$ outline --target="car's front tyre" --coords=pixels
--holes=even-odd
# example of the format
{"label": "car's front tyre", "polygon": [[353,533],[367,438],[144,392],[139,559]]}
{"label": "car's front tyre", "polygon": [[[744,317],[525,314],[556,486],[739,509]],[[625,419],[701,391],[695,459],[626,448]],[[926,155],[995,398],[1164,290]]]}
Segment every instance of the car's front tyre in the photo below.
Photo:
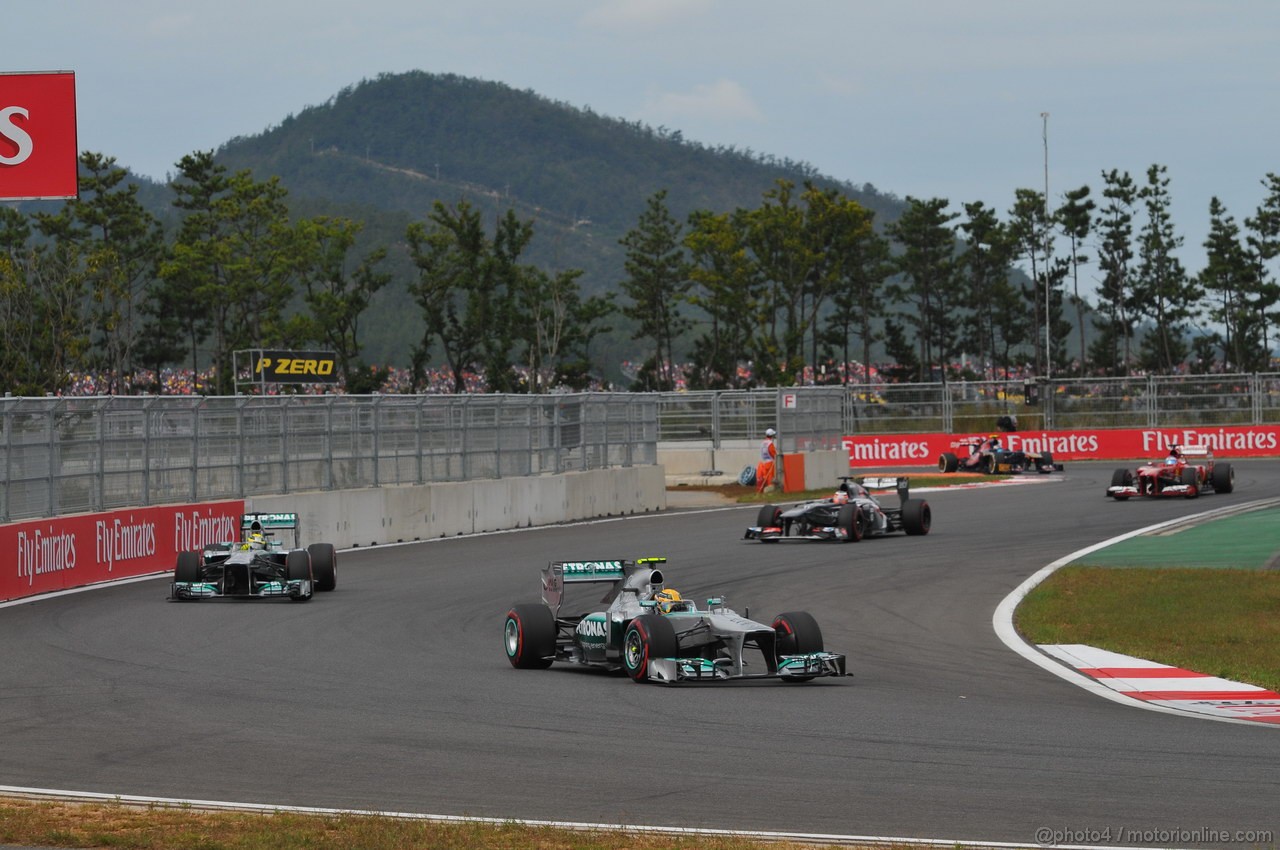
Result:
{"label": "car's front tyre", "polygon": [[640,683],[648,681],[651,661],[657,658],[675,657],[678,653],[678,642],[673,625],[661,615],[644,614],[637,617],[628,625],[623,638],[622,657],[624,669],[634,682]]}
{"label": "car's front tyre", "polygon": [[310,544],[307,550],[311,559],[311,565],[316,591],[333,591],[336,587],[336,550],[332,544],[322,543]]}

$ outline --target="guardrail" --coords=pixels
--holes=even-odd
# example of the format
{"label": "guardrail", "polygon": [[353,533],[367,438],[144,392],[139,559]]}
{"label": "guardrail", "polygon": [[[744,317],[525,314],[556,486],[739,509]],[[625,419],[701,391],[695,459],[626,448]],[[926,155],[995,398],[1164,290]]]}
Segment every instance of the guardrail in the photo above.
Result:
{"label": "guardrail", "polygon": [[298,492],[527,476],[657,463],[657,398],[648,394],[598,393],[541,396],[523,395],[232,396],[228,397],[135,396],[0,399],[0,522],[134,506],[206,501]]}

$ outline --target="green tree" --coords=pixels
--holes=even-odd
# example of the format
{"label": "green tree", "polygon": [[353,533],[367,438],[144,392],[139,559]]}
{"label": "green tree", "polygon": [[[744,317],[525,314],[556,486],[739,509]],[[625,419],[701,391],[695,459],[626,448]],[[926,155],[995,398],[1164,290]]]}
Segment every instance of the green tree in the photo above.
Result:
{"label": "green tree", "polygon": [[1223,361],[1228,369],[1249,371],[1266,369],[1268,359],[1263,345],[1264,323],[1251,302],[1251,296],[1257,290],[1256,266],[1241,238],[1240,228],[1217,197],[1212,197],[1209,208],[1210,228],[1205,242],[1206,264],[1199,276],[1199,282],[1206,294],[1215,300],[1209,310],[1209,318],[1223,326],[1221,338]]}
{"label": "green tree", "polygon": [[353,393],[375,389],[367,377],[373,375],[360,356],[361,348],[359,323],[375,294],[391,281],[390,273],[380,270],[388,253],[385,248],[374,249],[354,264],[350,255],[362,225],[349,219],[321,217],[298,222],[298,235],[305,245],[304,251],[308,261],[302,265],[301,274],[305,302],[310,310],[310,315],[300,317],[289,337],[314,339],[336,354],[340,374],[348,391]]}
{"label": "green tree", "polygon": [[908,207],[901,217],[885,229],[902,249],[894,262],[904,281],[890,286],[891,297],[911,304],[914,311],[901,314],[915,328],[919,367],[918,381],[930,380],[929,371],[938,364],[945,382],[947,361],[959,353],[957,325],[947,318],[959,306],[956,285],[955,233],[949,225],[959,214],[945,212],[950,201],[940,198],[922,200],[907,196]]}
{"label": "green tree", "polygon": [[1134,212],[1138,194],[1137,187],[1130,174],[1114,170],[1101,173],[1104,181],[1103,197],[1105,201],[1097,227],[1099,242],[1099,267],[1103,275],[1098,289],[1100,311],[1105,318],[1094,323],[1100,334],[1091,350],[1091,359],[1113,374],[1128,375],[1132,362],[1131,345],[1133,337],[1133,324],[1137,308],[1135,301],[1133,230]]}
{"label": "green tree", "polygon": [[1259,206],[1254,217],[1246,219],[1245,223],[1249,233],[1246,239],[1255,265],[1255,288],[1251,295],[1250,301],[1262,329],[1262,347],[1269,359],[1272,349],[1274,336],[1271,331],[1271,325],[1280,321],[1280,313],[1274,309],[1280,301],[1280,288],[1275,271],[1268,264],[1280,255],[1280,174],[1268,173],[1262,182],[1267,191],[1265,199]]}
{"label": "green tree", "polygon": [[510,353],[518,333],[515,324],[514,300],[526,272],[517,260],[532,237],[532,224],[519,221],[511,209],[499,220],[492,239],[486,234],[479,212],[464,200],[451,209],[437,200],[427,222],[412,222],[407,229],[410,254],[418,270],[418,278],[409,288],[422,310],[425,326],[421,343],[413,351],[414,368],[419,378],[434,344],[439,343],[453,378],[455,393],[466,392],[466,371],[476,369],[483,370],[489,390],[506,391],[513,390]]}
{"label": "green tree", "polygon": [[115,159],[86,151],[80,155],[79,198],[68,201],[57,213],[35,215],[40,231],[60,243],[73,243],[84,260],[86,281],[90,302],[88,321],[92,331],[92,352],[85,365],[106,379],[108,391],[119,392],[135,370],[134,356],[143,334],[143,304],[163,249],[162,227],[137,199],[138,184],[123,185],[128,171],[115,166]]}
{"label": "green tree", "polygon": [[160,264],[160,275],[170,285],[172,294],[159,300],[172,308],[183,291],[192,304],[182,315],[191,334],[193,367],[197,365],[197,328],[207,321],[213,344],[211,358],[215,368],[214,392],[230,395],[235,383],[231,354],[238,349],[276,345],[285,343],[284,312],[305,263],[303,243],[289,219],[285,190],[277,178],[257,183],[246,169],[228,176],[224,167],[214,162],[211,152],[196,152],[178,161],[179,177],[170,185],[176,196],[173,204],[185,213],[168,257]]}
{"label": "green tree", "polygon": [[[864,370],[864,382],[869,375],[872,345],[884,338],[876,323],[884,317],[884,290],[887,279],[893,272],[889,243],[874,230],[874,213],[853,202],[844,209],[845,220],[832,247],[834,259],[832,309],[827,319],[825,339],[847,367],[851,360],[851,341],[855,336],[861,343],[859,358]],[[846,367],[842,371],[844,383],[856,382]]]}
{"label": "green tree", "polygon": [[1186,323],[1194,317],[1201,293],[1198,286],[1189,278],[1176,254],[1184,240],[1175,232],[1170,209],[1169,179],[1164,166],[1152,165],[1147,171],[1147,184],[1138,192],[1146,212],[1146,219],[1139,234],[1137,277],[1135,288],[1136,303],[1143,305],[1144,315],[1152,321],[1153,327],[1143,341],[1144,365],[1153,370],[1172,372],[1185,358],[1189,350],[1185,338]]}
{"label": "green tree", "polygon": [[672,390],[675,386],[675,341],[691,324],[679,309],[691,285],[687,259],[681,240],[682,227],[671,215],[665,203],[666,189],[652,195],[636,226],[618,241],[626,251],[624,266],[627,276],[621,283],[621,290],[631,300],[621,308],[624,315],[637,323],[633,339],[648,339],[653,346],[649,365],[655,383],[642,389]]}
{"label": "green tree", "polygon": [[746,388],[754,379],[739,379],[738,365],[750,359],[756,304],[760,297],[755,265],[746,248],[741,215],[719,214],[696,210],[689,218],[689,231],[684,241],[690,257],[689,276],[693,286],[687,295],[688,302],[705,316],[705,328],[693,340],[688,378],[691,389]]}
{"label": "green tree", "polygon": [[1088,353],[1086,345],[1085,321],[1086,300],[1080,295],[1079,278],[1079,268],[1089,262],[1089,256],[1083,252],[1084,242],[1092,231],[1092,214],[1097,205],[1089,197],[1091,189],[1086,185],[1066,193],[1064,202],[1055,213],[1062,233],[1068,238],[1069,254],[1068,260],[1073,289],[1073,299],[1076,309],[1076,323],[1079,339],[1079,362],[1081,375],[1088,373]]}
{"label": "green tree", "polygon": [[989,377],[995,380],[999,366],[1009,367],[1009,348],[1023,342],[1027,327],[1020,311],[1007,309],[1007,305],[1017,303],[1018,295],[1010,282],[1011,265],[1020,248],[1010,228],[998,220],[996,213],[981,202],[964,203],[965,219],[958,227],[964,235],[964,250],[960,257],[959,266],[965,300],[974,307],[965,318],[963,344],[983,361]]}

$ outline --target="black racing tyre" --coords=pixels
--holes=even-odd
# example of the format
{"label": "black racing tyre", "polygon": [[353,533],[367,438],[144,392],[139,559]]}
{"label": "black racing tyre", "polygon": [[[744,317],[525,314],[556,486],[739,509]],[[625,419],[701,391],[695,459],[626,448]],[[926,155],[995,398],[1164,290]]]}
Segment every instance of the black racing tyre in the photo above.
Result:
{"label": "black racing tyre", "polygon": [[1126,469],[1116,469],[1113,473],[1111,481],[1111,486],[1115,487],[1122,486],[1129,486],[1132,481],[1132,475],[1130,471]]}
{"label": "black racing tyre", "polygon": [[504,646],[509,661],[516,669],[546,669],[552,665],[556,649],[557,627],[554,615],[549,607],[542,603],[515,604],[507,613],[504,625]]}
{"label": "black racing tyre", "polygon": [[1212,471],[1211,478],[1212,485],[1215,492],[1224,494],[1233,492],[1234,486],[1234,472],[1230,463],[1216,463]]}
{"label": "black racing tyre", "polygon": [[980,468],[983,473],[990,475],[996,474],[998,465],[997,459],[994,454],[987,454],[980,459]]}
{"label": "black racing tyre", "polygon": [[652,659],[678,656],[679,647],[674,628],[670,621],[658,614],[643,614],[632,620],[624,633],[622,652],[624,669],[634,682],[643,683],[648,681]]}
{"label": "black racing tyre", "polygon": [[290,596],[290,601],[301,602],[309,601],[314,591],[314,581],[310,556],[307,550],[298,549],[288,552],[286,556],[285,569],[286,579],[290,581],[297,580],[309,580],[313,582],[311,590],[305,594],[301,594],[297,596]]}
{"label": "black racing tyre", "polygon": [[1194,498],[1199,495],[1199,483],[1196,469],[1190,467],[1186,467],[1181,471],[1180,480],[1181,485],[1192,487],[1192,491],[1186,494],[1186,498]]}
{"label": "black racing tyre", "polygon": [[824,642],[821,630],[813,616],[806,611],[784,612],[776,616],[772,624],[776,637],[775,645],[777,656],[814,653],[824,651]]}
{"label": "black racing tyre", "polygon": [[846,530],[846,542],[858,542],[862,540],[866,531],[866,518],[861,506],[853,503],[846,503],[840,507],[837,518],[837,527]]}
{"label": "black racing tyre", "polygon": [[901,512],[901,517],[903,528],[906,534],[915,536],[928,534],[931,528],[931,509],[927,501],[920,499],[907,499],[902,503]]}
{"label": "black racing tyre", "polygon": [[1043,452],[1039,462],[1039,472],[1042,474],[1047,474],[1054,471],[1054,462],[1052,453],[1048,452]]}
{"label": "black racing tyre", "polygon": [[202,563],[202,556],[200,552],[185,551],[178,554],[176,563],[174,581],[188,583],[199,581],[199,576]]}
{"label": "black racing tyre", "polygon": [[780,523],[779,519],[782,512],[780,508],[774,505],[766,504],[759,509],[757,520],[757,526],[762,528],[769,527],[779,527]]}
{"label": "black racing tyre", "polygon": [[946,452],[940,455],[938,465],[940,472],[947,473],[955,472],[959,466],[959,459],[954,453]]}
{"label": "black racing tyre", "polygon": [[322,543],[314,543],[307,547],[311,562],[311,567],[317,591],[333,591],[336,587],[336,550],[332,544]]}
{"label": "black racing tyre", "polygon": [[[798,611],[779,614],[773,621],[772,626],[775,632],[775,652],[777,657],[812,653],[824,651],[824,642],[821,630],[816,621],[808,612]],[[812,676],[792,676],[783,678],[783,682],[792,684],[812,681]]]}

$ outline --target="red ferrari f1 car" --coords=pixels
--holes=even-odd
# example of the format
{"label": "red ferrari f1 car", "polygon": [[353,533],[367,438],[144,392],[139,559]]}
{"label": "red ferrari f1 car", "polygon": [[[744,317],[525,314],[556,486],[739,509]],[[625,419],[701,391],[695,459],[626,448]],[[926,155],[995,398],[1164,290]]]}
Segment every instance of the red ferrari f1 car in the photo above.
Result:
{"label": "red ferrari f1 car", "polygon": [[1229,463],[1215,463],[1211,449],[1206,446],[1182,446],[1173,445],[1166,457],[1156,459],[1134,470],[1118,469],[1113,473],[1111,484],[1107,489],[1106,495],[1119,501],[1127,500],[1131,496],[1195,498],[1203,492],[1231,493],[1234,488],[1234,471]]}

